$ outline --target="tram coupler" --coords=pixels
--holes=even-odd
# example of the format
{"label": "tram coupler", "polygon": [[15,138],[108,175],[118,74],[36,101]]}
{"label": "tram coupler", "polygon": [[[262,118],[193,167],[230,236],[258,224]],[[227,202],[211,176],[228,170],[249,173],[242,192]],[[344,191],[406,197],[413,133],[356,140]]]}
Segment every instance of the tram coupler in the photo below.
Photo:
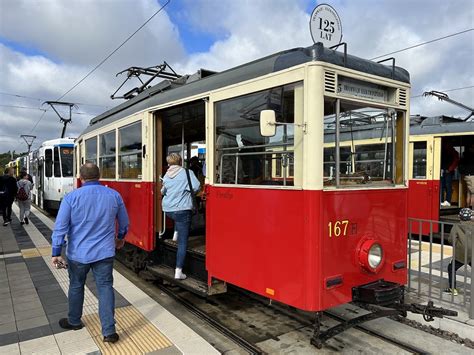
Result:
{"label": "tram coupler", "polygon": [[372,312],[347,320],[341,319],[339,324],[321,332],[321,322],[322,312],[317,312],[311,344],[320,349],[326,341],[344,331],[351,328],[371,320],[385,317],[398,316],[402,316],[406,317],[407,312],[423,315],[423,319],[428,322],[433,321],[435,317],[440,318],[444,316],[458,316],[457,312],[452,310],[436,307],[431,300],[425,305],[413,303],[409,304],[404,304],[404,286],[399,284],[382,280],[379,280],[375,282],[353,288],[353,303],[365,308],[369,307]]}
{"label": "tram coupler", "polygon": [[416,314],[422,314],[425,321],[428,322],[434,321],[434,318],[443,318],[443,316],[457,316],[459,312],[440,307],[436,307],[432,301],[430,301],[425,305],[413,303],[411,304],[395,304],[393,307],[400,311],[402,315],[406,316],[406,313],[409,312]]}

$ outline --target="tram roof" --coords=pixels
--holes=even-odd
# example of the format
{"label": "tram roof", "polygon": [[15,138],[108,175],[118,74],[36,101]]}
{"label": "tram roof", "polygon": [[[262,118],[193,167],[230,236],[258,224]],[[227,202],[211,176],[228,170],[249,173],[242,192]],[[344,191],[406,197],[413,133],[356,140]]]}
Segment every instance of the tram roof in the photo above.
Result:
{"label": "tram roof", "polygon": [[131,99],[92,119],[87,129],[82,133],[86,133],[117,120],[154,106],[193,96],[275,72],[311,61],[319,61],[333,64],[362,72],[409,83],[409,73],[403,68],[395,67],[392,78],[392,68],[382,64],[347,54],[347,62],[344,66],[344,53],[326,48],[319,42],[309,47],[303,48],[296,48],[276,53],[271,55],[245,64],[189,82],[193,76],[185,76],[172,81],[165,80],[148,89]]}
{"label": "tram roof", "polygon": [[467,121],[457,118],[443,115],[439,116],[427,117],[418,115],[410,116],[410,135],[440,134],[459,133],[467,132],[471,133],[474,132],[474,120]]}

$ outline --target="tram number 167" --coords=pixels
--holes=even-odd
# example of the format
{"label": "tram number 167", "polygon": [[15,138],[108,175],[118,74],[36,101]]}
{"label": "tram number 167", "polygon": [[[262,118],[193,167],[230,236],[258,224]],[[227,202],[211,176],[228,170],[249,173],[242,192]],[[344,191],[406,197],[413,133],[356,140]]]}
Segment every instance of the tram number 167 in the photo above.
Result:
{"label": "tram number 167", "polygon": [[334,236],[334,237],[347,236],[347,229],[349,224],[349,220],[342,220],[340,221],[330,222],[328,223],[329,235],[330,238]]}

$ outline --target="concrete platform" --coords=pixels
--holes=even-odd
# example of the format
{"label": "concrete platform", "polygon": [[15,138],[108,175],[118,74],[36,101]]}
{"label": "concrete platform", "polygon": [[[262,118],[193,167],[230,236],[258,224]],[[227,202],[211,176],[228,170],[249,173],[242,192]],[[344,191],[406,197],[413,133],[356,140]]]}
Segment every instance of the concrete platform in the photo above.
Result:
{"label": "concrete platform", "polygon": [[116,300],[116,327],[121,340],[114,344],[103,343],[100,328],[97,293],[92,274],[90,274],[86,284],[83,321],[86,327],[77,331],[68,331],[59,327],[58,320],[67,316],[68,272],[64,269],[57,270],[51,266],[51,234],[54,223],[47,217],[32,207],[29,225],[21,225],[18,219],[18,208],[14,204],[13,209],[14,214],[12,223],[6,227],[0,226],[0,354],[164,354],[216,354],[220,353],[199,335],[143,292],[119,273],[114,270],[114,285]]}

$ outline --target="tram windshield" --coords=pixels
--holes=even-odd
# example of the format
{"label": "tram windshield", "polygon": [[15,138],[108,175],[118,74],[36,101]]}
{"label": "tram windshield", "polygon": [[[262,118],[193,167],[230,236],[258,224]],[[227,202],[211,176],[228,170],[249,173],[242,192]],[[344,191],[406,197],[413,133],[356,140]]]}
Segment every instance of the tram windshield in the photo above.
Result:
{"label": "tram windshield", "polygon": [[345,101],[326,99],[325,104],[324,129],[324,186],[348,187],[353,186],[362,187],[399,184],[403,182],[403,114],[390,109],[377,107]]}
{"label": "tram windshield", "polygon": [[65,147],[61,147],[60,152],[61,158],[62,176],[65,177],[69,177],[73,176],[73,148]]}

